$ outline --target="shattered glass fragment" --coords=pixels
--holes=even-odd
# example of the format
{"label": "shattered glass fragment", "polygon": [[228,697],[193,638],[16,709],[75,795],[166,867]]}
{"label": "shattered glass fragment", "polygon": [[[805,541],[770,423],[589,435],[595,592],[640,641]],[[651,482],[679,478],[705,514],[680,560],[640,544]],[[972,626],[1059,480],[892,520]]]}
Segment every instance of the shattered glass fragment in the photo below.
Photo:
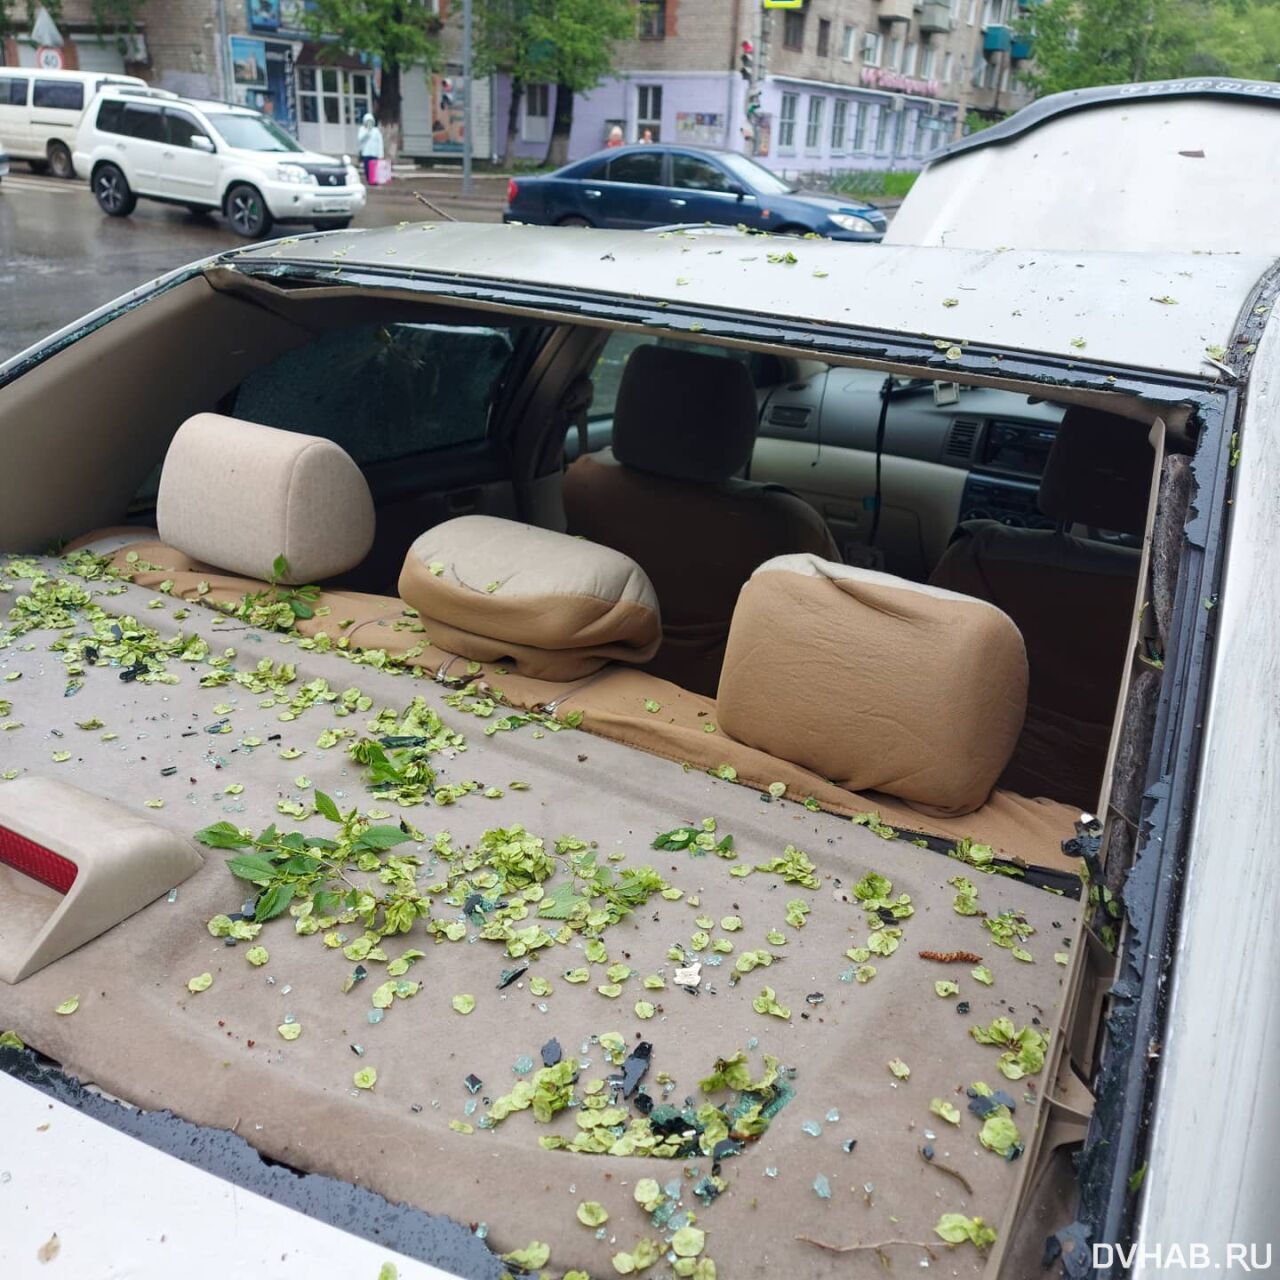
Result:
{"label": "shattered glass fragment", "polygon": [[817,1137],[821,1135],[823,1131],[822,1124],[815,1120],[807,1120],[801,1124],[802,1131],[813,1137]]}
{"label": "shattered glass fragment", "polygon": [[829,1123],[837,1123],[840,1119],[840,1114],[838,1108],[832,1107],[826,1114],[826,1121]]}
{"label": "shattered glass fragment", "polygon": [[474,1074],[468,1074],[464,1080],[464,1084],[468,1091],[473,1095],[479,1092],[483,1085],[483,1081]]}
{"label": "shattered glass fragment", "polygon": [[842,1149],[847,1153],[852,1153],[856,1147],[857,1143],[857,1139],[847,1139],[842,1145]]}
{"label": "shattered glass fragment", "polygon": [[544,1067],[553,1067],[561,1061],[563,1055],[561,1047],[557,1039],[553,1038],[541,1047],[540,1053]]}
{"label": "shattered glass fragment", "polygon": [[381,1022],[385,1015],[385,1010],[374,1008],[369,1010],[366,1016],[369,1023],[375,1025]]}
{"label": "shattered glass fragment", "polygon": [[497,989],[501,990],[508,987],[524,974],[528,970],[529,966],[526,964],[502,971]]}
{"label": "shattered glass fragment", "polygon": [[805,996],[806,1003],[812,1006],[818,1006],[825,1002],[825,995],[821,992],[814,992]]}
{"label": "shattered glass fragment", "polygon": [[527,1055],[522,1055],[517,1058],[513,1064],[513,1072],[518,1075],[526,1075],[533,1070],[534,1064],[533,1059]]}
{"label": "shattered glass fragment", "polygon": [[820,1199],[830,1199],[832,1194],[830,1184],[828,1179],[823,1173],[816,1176],[812,1185],[815,1192]]}
{"label": "shattered glass fragment", "polygon": [[622,1064],[622,1073],[620,1077],[616,1075],[610,1076],[611,1081],[621,1081],[623,1097],[629,1098],[633,1095],[649,1068],[653,1045],[649,1042],[640,1041]]}

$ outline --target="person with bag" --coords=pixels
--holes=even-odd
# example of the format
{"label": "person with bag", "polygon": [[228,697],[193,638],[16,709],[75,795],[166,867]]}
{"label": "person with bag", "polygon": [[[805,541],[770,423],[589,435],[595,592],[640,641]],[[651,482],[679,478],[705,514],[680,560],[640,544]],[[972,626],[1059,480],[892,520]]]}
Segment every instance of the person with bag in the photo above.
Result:
{"label": "person with bag", "polygon": [[367,182],[372,186],[376,183],[375,162],[383,158],[384,154],[383,138],[374,116],[367,112],[358,131],[358,151]]}

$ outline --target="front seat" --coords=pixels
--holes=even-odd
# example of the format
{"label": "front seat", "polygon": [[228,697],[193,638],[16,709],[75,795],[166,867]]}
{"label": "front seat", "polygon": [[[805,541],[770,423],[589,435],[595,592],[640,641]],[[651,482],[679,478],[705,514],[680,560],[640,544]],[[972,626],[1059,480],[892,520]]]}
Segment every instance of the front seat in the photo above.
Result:
{"label": "front seat", "polygon": [[1029,668],[1027,719],[1014,754],[1000,785],[1030,797],[1043,796],[1091,810],[1097,806],[1125,666],[1141,556],[1139,549],[1071,535],[1071,524],[1138,536],[1144,534],[1153,464],[1147,425],[1096,410],[1074,407],[1066,411],[1047,462],[1037,498],[1041,513],[1058,524],[1056,531],[1010,528],[990,519],[962,523],[930,580],[931,584],[991,602],[1012,618],[1025,638]]}
{"label": "front seat", "polygon": [[663,642],[648,671],[707,696],[715,694],[734,606],[740,589],[760,563],[779,555],[808,552],[833,561],[840,556],[819,513],[783,488],[736,479],[750,459],[757,429],[757,397],[746,367],[735,359],[652,345],[636,348],[626,365],[616,400],[611,448],[577,459],[565,473],[564,498],[569,531],[615,549],[636,561],[652,581],[662,610]]}

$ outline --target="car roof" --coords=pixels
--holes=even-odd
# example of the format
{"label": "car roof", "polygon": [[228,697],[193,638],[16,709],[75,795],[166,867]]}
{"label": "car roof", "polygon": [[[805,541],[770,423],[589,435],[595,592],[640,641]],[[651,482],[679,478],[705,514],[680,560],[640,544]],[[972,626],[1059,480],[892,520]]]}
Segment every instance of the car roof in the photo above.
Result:
{"label": "car roof", "polygon": [[1242,310],[1272,259],[1260,254],[1223,255],[998,251],[871,245],[753,236],[734,244],[724,237],[493,224],[422,224],[329,233],[231,251],[221,262],[277,268],[284,262],[331,269],[340,260],[346,281],[363,267],[423,286],[423,274],[506,283],[568,298],[603,294],[696,310],[743,314],[900,334],[909,341],[931,338],[1193,376],[1216,376],[1208,351],[1229,346]]}
{"label": "car roof", "polygon": [[189,107],[207,112],[256,116],[261,113],[241,105],[213,100],[186,98],[168,91],[157,89],[149,86],[144,90],[138,87],[125,84],[111,84],[103,87],[98,96],[133,102],[154,99],[157,103]]}

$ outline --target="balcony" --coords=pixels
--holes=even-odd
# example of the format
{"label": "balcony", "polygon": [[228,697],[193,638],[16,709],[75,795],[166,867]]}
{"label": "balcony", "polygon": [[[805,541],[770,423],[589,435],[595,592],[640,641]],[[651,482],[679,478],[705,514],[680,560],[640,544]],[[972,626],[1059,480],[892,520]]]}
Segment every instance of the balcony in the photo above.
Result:
{"label": "balcony", "polygon": [[878,0],[878,10],[877,17],[881,23],[889,24],[902,22],[909,23],[913,16],[915,8],[915,0]]}
{"label": "balcony", "polygon": [[952,29],[952,22],[950,14],[950,6],[947,0],[924,0],[919,17],[919,30],[924,34],[949,33]]}
{"label": "balcony", "polygon": [[1006,53],[1011,50],[1012,42],[1012,32],[1008,26],[1000,25],[992,25],[985,28],[984,35],[983,49],[985,53]]}
{"label": "balcony", "polygon": [[1020,62],[1028,60],[1034,55],[1033,42],[1029,36],[1016,34],[1012,37],[1010,55],[1013,62]]}

